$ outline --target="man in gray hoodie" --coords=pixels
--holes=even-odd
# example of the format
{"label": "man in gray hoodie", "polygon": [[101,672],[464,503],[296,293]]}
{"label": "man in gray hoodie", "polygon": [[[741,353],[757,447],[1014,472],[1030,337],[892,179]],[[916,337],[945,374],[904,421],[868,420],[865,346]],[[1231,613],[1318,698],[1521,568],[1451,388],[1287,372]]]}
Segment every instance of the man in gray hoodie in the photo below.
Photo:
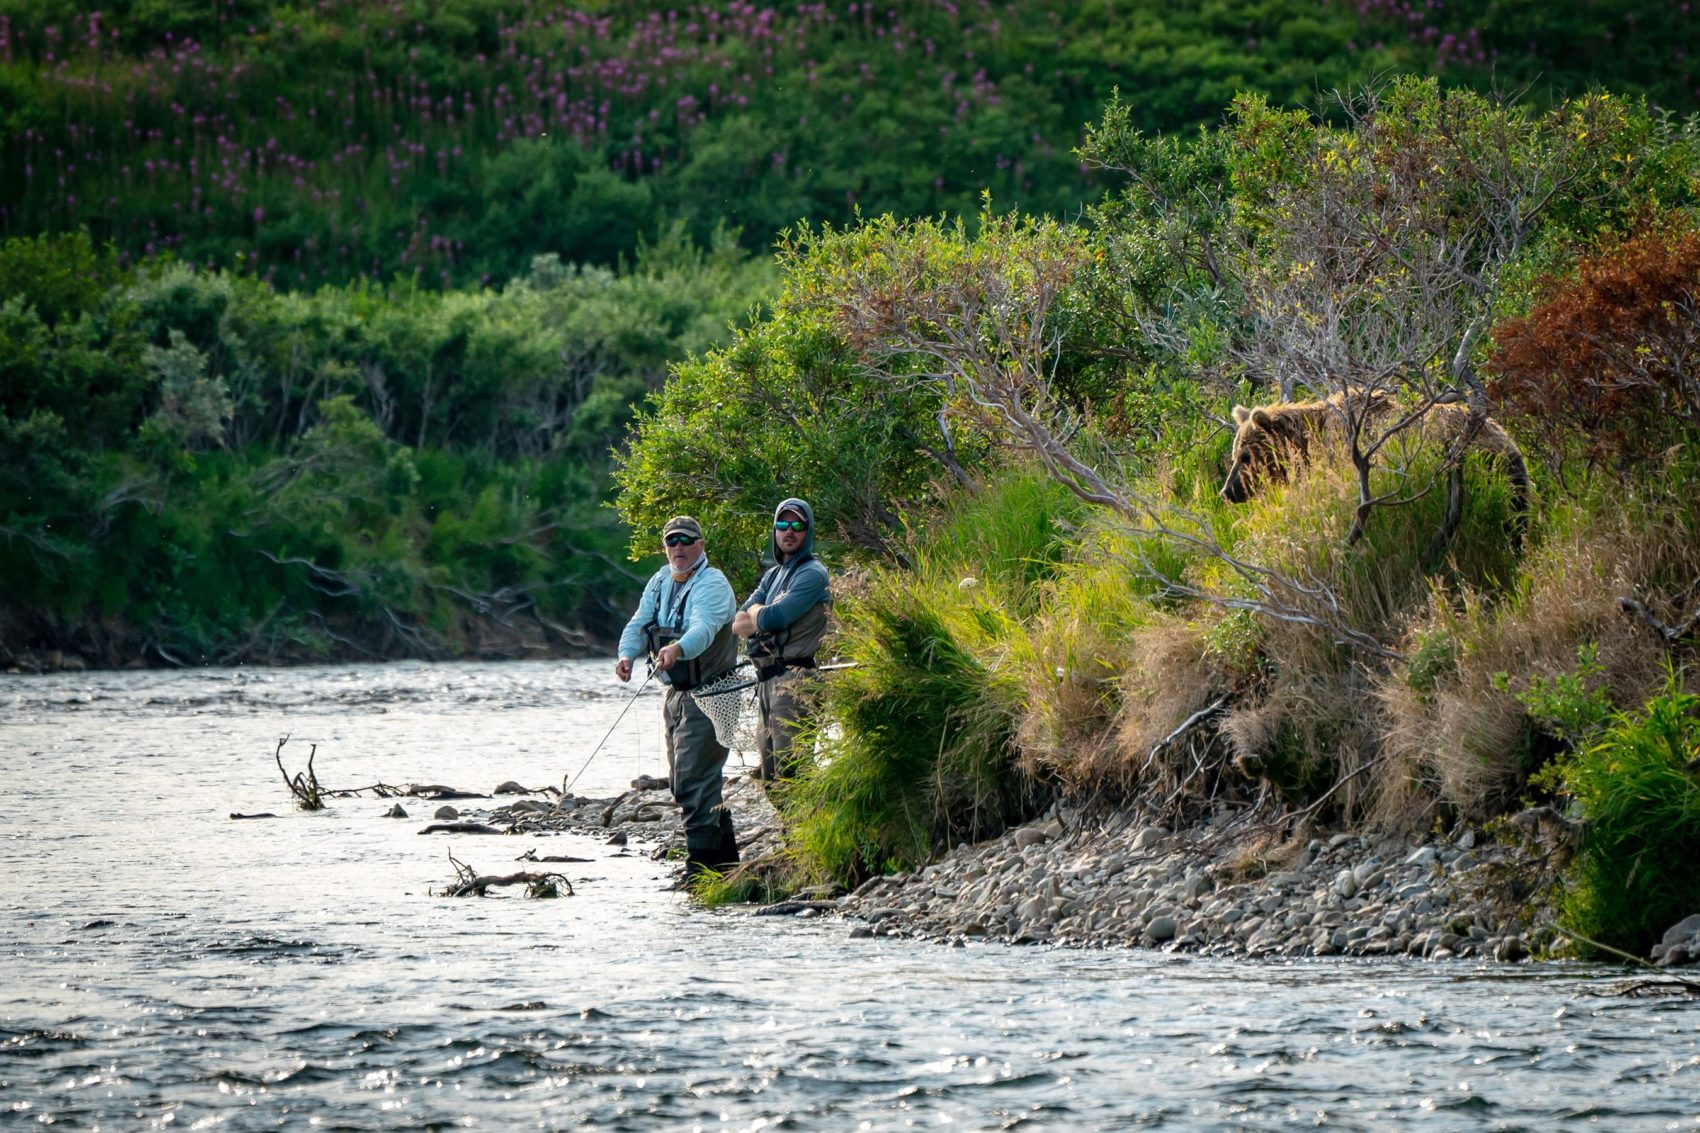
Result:
{"label": "man in gray hoodie", "polygon": [[809,503],[790,497],[776,507],[770,549],[774,562],[732,620],[732,632],[748,639],[747,652],[757,667],[760,720],[757,740],[760,763],[755,776],[765,780],[788,778],[794,773],[798,759],[792,748],[800,716],[796,696],[801,671],[816,668],[816,652],[827,629],[830,578],[824,565],[813,554],[814,518]]}

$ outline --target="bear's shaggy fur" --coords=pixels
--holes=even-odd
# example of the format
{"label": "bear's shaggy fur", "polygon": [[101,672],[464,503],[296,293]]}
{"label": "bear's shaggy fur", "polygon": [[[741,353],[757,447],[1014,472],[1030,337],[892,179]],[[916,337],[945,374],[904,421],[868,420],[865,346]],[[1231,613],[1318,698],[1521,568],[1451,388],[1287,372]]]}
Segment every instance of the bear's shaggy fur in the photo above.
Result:
{"label": "bear's shaggy fur", "polygon": [[[1344,446],[1347,423],[1347,394],[1338,393],[1326,399],[1248,408],[1237,404],[1232,411],[1237,427],[1227,476],[1220,493],[1231,504],[1249,500],[1263,483],[1286,479],[1297,462],[1308,461],[1313,445]],[[1473,418],[1465,405],[1439,402],[1428,407],[1421,417],[1403,432],[1412,440],[1444,446],[1481,449],[1502,462],[1511,484],[1513,509],[1521,519],[1527,508],[1529,485],[1526,463],[1518,445],[1493,418]],[[1371,424],[1403,411],[1392,398],[1378,394],[1366,398],[1359,394],[1354,406]],[[1455,529],[1461,504],[1461,472],[1456,464],[1452,470],[1445,538]]]}

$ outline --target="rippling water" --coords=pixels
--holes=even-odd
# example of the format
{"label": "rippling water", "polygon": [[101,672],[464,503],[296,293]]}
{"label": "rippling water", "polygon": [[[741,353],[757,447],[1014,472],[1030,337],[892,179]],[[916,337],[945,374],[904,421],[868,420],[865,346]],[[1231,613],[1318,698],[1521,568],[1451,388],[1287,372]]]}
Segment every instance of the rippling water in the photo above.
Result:
{"label": "rippling water", "polygon": [[[0,1126],[351,1129],[452,1126],[626,1129],[1173,1128],[1304,1125],[1346,1129],[1700,1128],[1700,1003],[1617,998],[1621,972],[1585,967],[1436,965],[1402,960],[1260,962],[849,939],[844,924],[698,911],[667,890],[665,866],[575,835],[519,839],[418,837],[433,805],[404,799],[413,820],[383,819],[388,800],[339,800],[321,814],[293,813],[272,756],[279,735],[292,774],[317,743],[316,772],[327,787],[433,781],[486,791],[505,778],[540,787],[577,771],[628,700],[601,663],[423,665],[0,677],[1,840]],[[449,849],[484,872],[506,871],[527,846],[596,859],[567,869],[578,895],[554,901],[440,898]],[[658,698],[646,692],[578,782],[580,793],[611,794],[638,773],[661,771]],[[230,821],[229,812],[270,811],[278,820]]]}

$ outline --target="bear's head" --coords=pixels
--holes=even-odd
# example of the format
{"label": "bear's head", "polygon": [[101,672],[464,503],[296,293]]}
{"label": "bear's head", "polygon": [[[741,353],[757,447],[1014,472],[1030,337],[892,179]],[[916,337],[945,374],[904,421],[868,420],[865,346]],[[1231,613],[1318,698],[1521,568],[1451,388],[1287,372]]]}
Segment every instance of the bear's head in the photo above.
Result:
{"label": "bear's head", "polygon": [[1241,503],[1251,498],[1264,482],[1282,480],[1287,476],[1289,460],[1307,447],[1309,423],[1306,417],[1289,406],[1247,408],[1236,404],[1232,411],[1237,428],[1232,448],[1228,474],[1219,494],[1229,503]]}

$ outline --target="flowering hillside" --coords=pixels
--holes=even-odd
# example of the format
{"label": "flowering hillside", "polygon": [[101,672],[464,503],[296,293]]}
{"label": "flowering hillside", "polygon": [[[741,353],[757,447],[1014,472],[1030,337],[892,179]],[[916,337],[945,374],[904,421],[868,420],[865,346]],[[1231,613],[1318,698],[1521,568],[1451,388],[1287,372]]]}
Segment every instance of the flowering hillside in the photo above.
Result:
{"label": "flowering hillside", "polygon": [[[1084,127],[1118,86],[1146,130],[1176,130],[1215,120],[1237,90],[1255,90],[1283,103],[1315,102],[1317,93],[1393,68],[1567,80],[1544,61],[1564,16],[1522,19],[1515,53],[1501,51],[1489,16],[1381,0],[1354,5],[1306,0],[1232,0],[1205,8],[1107,1],[1069,6],[985,0],[801,3],[508,0],[329,0],[290,6],[243,0],[118,0],[97,10],[52,0],[0,0],[0,236],[33,235],[84,226],[132,259],[168,251],[191,263],[244,270],[290,288],[405,273],[430,286],[470,286],[523,272],[532,253],[553,252],[570,262],[611,262],[678,217],[700,241],[724,223],[757,249],[799,219],[842,221],[863,212],[972,213],[983,189],[1011,208],[1070,216],[1093,191],[1073,155]],[[1674,12],[1643,20],[1641,38],[1677,61],[1662,70],[1633,55],[1634,73],[1597,75],[1619,91],[1657,80],[1669,101],[1692,100],[1693,75],[1681,55],[1688,16]],[[1590,35],[1611,39],[1611,5],[1592,5]]]}

